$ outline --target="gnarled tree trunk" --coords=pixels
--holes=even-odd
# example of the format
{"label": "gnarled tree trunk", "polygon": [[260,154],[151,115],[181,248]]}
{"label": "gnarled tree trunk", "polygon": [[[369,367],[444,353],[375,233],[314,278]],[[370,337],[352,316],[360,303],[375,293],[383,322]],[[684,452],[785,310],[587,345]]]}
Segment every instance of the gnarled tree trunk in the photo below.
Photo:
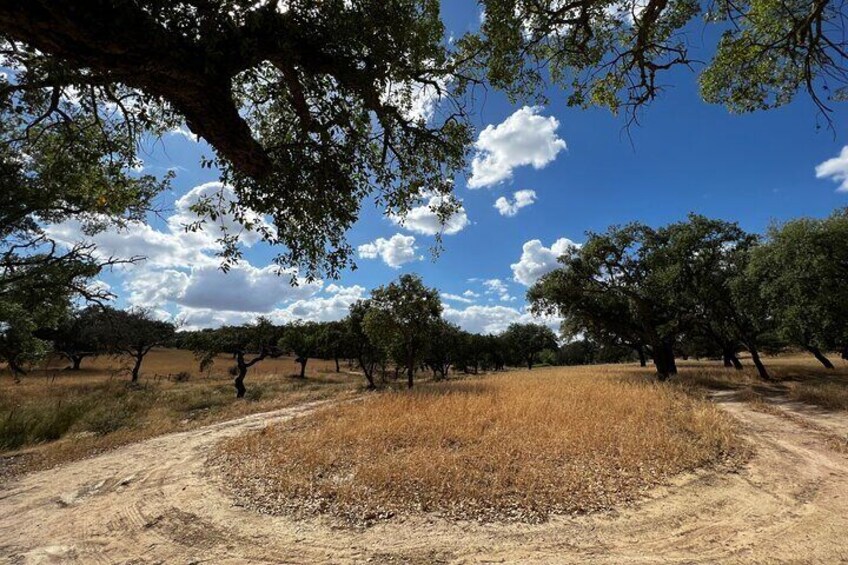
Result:
{"label": "gnarled tree trunk", "polygon": [[833,369],[835,368],[831,361],[821,352],[821,350],[814,346],[808,346],[810,345],[804,347],[826,368],[829,369]]}
{"label": "gnarled tree trunk", "polygon": [[758,372],[759,377],[763,380],[767,381],[771,381],[773,380],[769,374],[765,366],[762,362],[757,348],[753,345],[747,345],[748,350],[751,354],[754,364]]}

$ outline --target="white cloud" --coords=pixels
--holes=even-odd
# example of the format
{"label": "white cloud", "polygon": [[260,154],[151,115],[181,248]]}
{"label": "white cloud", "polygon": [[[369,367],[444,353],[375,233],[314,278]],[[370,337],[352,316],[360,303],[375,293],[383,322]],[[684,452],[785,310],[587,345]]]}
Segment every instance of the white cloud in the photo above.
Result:
{"label": "white cloud", "polygon": [[522,254],[518,262],[511,265],[514,276],[514,280],[526,286],[532,285],[543,275],[554,270],[558,264],[558,258],[570,248],[580,246],[567,238],[560,238],[548,248],[543,246],[540,240],[536,239],[525,242],[522,248]]}
{"label": "white cloud", "polygon": [[379,257],[384,263],[393,268],[398,269],[401,265],[421,259],[417,252],[414,236],[405,236],[398,233],[388,239],[382,238],[378,238],[374,242],[363,244],[358,247],[358,253],[360,258],[367,259],[375,259]]}
{"label": "white cloud", "polygon": [[351,304],[366,297],[366,289],[358,285],[347,287],[342,287],[330,285],[335,287],[333,291],[327,290],[330,296],[326,297],[315,296],[308,299],[298,300],[282,309],[272,312],[271,318],[284,322],[299,319],[313,321],[331,321],[343,319],[348,313]]}
{"label": "white cloud", "polygon": [[324,289],[327,296],[318,295],[298,300],[269,312],[224,310],[211,308],[182,307],[175,318],[181,321],[186,329],[192,329],[249,323],[256,320],[260,316],[265,316],[275,323],[284,324],[297,320],[318,321],[333,321],[342,319],[348,314],[350,305],[366,296],[366,288],[357,285],[346,287],[333,284]]}
{"label": "white cloud", "polygon": [[474,303],[474,300],[466,297],[449,293],[443,292],[439,295],[445,300],[459,302],[469,304]]}
{"label": "white cloud", "polygon": [[439,233],[450,235],[458,233],[470,224],[465,210],[462,206],[442,225],[435,211],[442,203],[442,196],[431,196],[428,203],[411,209],[405,218],[393,215],[388,218],[395,224],[416,233],[427,235],[435,235]]}
{"label": "white cloud", "polygon": [[472,161],[472,174],[467,186],[472,189],[495,185],[511,178],[515,167],[530,165],[539,170],[552,162],[560,151],[566,148],[566,143],[555,134],[560,122],[553,116],[547,117],[538,115],[540,108],[526,106],[518,110],[497,126],[489,125],[481,132],[475,145],[477,152]]}
{"label": "white cloud", "polygon": [[448,83],[444,77],[432,77],[430,82],[420,82],[416,81],[391,84],[385,91],[382,98],[384,102],[390,103],[398,107],[408,120],[422,120],[427,123],[432,119],[439,102],[446,90]]}
{"label": "white cloud", "polygon": [[536,200],[536,193],[532,190],[520,190],[513,193],[513,197],[511,201],[505,197],[499,197],[495,202],[494,206],[502,216],[513,217],[518,213],[520,209],[532,205]]}
{"label": "white cloud", "polygon": [[848,192],[848,145],[842,148],[839,156],[826,160],[815,167],[816,178],[831,178],[833,181],[841,183],[837,190],[839,192]]}
{"label": "white cloud", "polygon": [[479,305],[474,305],[461,309],[457,309],[447,306],[443,313],[445,319],[458,325],[464,330],[475,333],[488,334],[497,334],[503,332],[512,323],[541,323],[547,325],[557,332],[559,327],[559,319],[551,317],[536,317],[526,311],[506,306],[498,305],[483,306]]}
{"label": "white cloud", "polygon": [[177,304],[197,308],[225,309],[235,311],[270,312],[277,303],[306,298],[316,293],[323,283],[308,283],[304,280],[298,280],[296,286],[291,284],[291,273],[278,273],[278,268],[274,265],[258,268],[246,263],[239,263],[225,273],[216,267],[200,267],[192,269],[186,285],[182,293],[173,299]]}
{"label": "white cloud", "polygon": [[482,284],[485,288],[485,294],[490,295],[496,295],[500,301],[507,302],[516,300],[516,297],[510,295],[508,285],[500,279],[494,278],[492,279],[484,280]]}
{"label": "white cloud", "polygon": [[147,266],[164,268],[191,265],[217,265],[219,261],[204,252],[218,249],[217,245],[200,235],[160,231],[145,223],[139,222],[129,222],[124,229],[110,228],[91,237],[85,236],[79,220],[68,220],[60,224],[49,225],[45,228],[48,235],[60,243],[70,246],[76,243],[89,242],[96,244],[96,252],[99,257],[127,259],[135,257],[143,257]]}
{"label": "white cloud", "polygon": [[177,135],[194,142],[199,142],[199,137],[188,129],[188,127],[184,125],[179,126],[174,128],[169,131],[168,134],[173,135]]}
{"label": "white cloud", "polygon": [[476,298],[480,296],[479,293],[477,293],[469,289],[463,292],[462,295],[467,298]]}
{"label": "white cloud", "polygon": [[[175,234],[183,233],[183,238],[210,249],[218,247],[217,240],[227,234],[231,235],[238,234],[240,243],[249,247],[261,240],[261,235],[254,230],[248,229],[228,211],[229,204],[237,200],[233,189],[219,182],[209,182],[194,187],[175,202],[176,213],[167,219],[170,231]],[[211,200],[222,213],[214,221],[208,220],[203,223],[201,231],[187,232],[185,227],[196,223],[201,218],[190,209],[200,200]],[[254,227],[274,232],[274,228],[260,214],[248,212],[243,220]]]}

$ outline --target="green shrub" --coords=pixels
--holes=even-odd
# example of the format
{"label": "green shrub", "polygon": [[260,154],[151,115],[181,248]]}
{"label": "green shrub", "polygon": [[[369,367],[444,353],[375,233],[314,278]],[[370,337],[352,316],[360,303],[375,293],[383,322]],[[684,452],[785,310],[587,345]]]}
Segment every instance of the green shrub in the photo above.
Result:
{"label": "green shrub", "polygon": [[[52,405],[43,406],[38,414],[33,414],[30,430],[30,442],[54,441],[61,438],[83,417],[88,408],[87,403],[83,401],[65,401],[61,400]],[[40,408],[36,404],[33,408]]]}
{"label": "green shrub", "polygon": [[27,420],[22,410],[13,408],[0,414],[0,447],[5,450],[10,449],[16,449],[24,445],[27,441],[27,428],[28,430]]}

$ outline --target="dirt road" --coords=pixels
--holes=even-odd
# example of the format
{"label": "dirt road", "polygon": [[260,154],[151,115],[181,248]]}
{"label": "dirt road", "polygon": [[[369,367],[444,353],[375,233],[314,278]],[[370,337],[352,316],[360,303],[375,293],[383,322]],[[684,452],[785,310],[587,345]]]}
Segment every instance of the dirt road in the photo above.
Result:
{"label": "dirt road", "polygon": [[652,491],[645,501],[615,513],[576,517],[557,517],[541,525],[452,523],[433,518],[398,519],[363,530],[340,529],[327,520],[303,521],[258,515],[233,505],[204,461],[209,450],[220,439],[299,415],[313,406],[297,407],[152,439],[93,458],[22,477],[5,486],[0,498],[0,563],[22,563],[340,563],[650,563],[661,562],[706,563],[767,563],[848,562],[848,456],[837,448],[833,437],[848,435],[848,418],[785,404],[780,407],[789,417],[755,411],[748,405],[718,397],[720,403],[741,421],[757,453],[738,474],[702,472],[682,477],[669,486]]}

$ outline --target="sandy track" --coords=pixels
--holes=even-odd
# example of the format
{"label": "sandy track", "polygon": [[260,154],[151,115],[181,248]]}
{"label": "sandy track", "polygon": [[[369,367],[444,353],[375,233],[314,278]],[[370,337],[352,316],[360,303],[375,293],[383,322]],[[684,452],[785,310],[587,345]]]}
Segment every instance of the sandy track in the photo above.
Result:
{"label": "sandy track", "polygon": [[559,563],[750,562],[763,563],[848,562],[848,455],[834,449],[833,436],[848,434],[848,417],[818,412],[787,404],[780,406],[791,418],[754,411],[747,405],[720,398],[716,400],[741,421],[757,453],[739,474],[701,472],[678,478],[672,485],[652,491],[644,502],[618,512],[576,517],[558,517],[542,525],[450,523],[434,518],[398,519],[363,530],[339,529],[328,520],[301,521],[259,515],[234,506],[205,462],[208,451],[218,440],[303,414],[315,404],[281,410],[144,441],[93,458],[25,476],[6,485],[0,497],[0,562],[15,563],[362,563]]}

